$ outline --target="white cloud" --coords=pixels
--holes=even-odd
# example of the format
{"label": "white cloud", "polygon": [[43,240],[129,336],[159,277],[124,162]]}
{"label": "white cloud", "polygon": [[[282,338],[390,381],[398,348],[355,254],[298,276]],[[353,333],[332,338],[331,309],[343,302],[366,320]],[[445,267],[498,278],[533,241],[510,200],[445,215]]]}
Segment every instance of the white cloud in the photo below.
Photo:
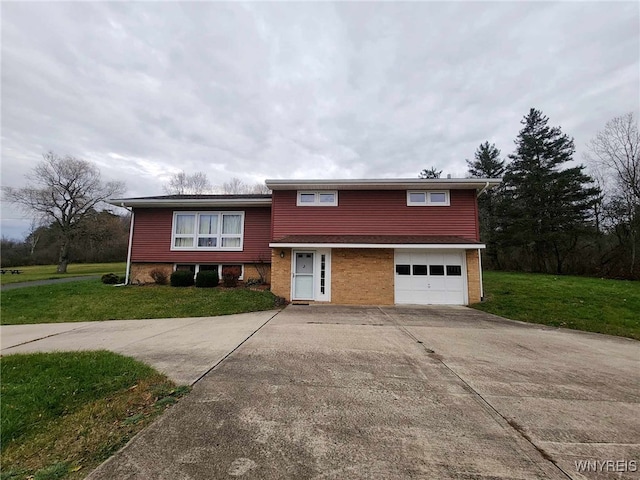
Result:
{"label": "white cloud", "polygon": [[[236,176],[250,183],[268,177],[361,177],[416,176],[421,169],[434,165],[448,173],[463,174],[478,145],[486,140],[496,143],[505,156],[511,152],[522,118],[532,106],[540,109],[576,140],[578,161],[585,143],[612,117],[639,109],[640,7],[637,2],[543,2],[261,3],[177,2],[31,3],[3,3],[2,28],[2,185],[18,185],[47,149],[96,161],[106,178],[126,180],[129,196],[161,194],[161,185],[175,171],[205,171],[214,184]],[[3,232],[11,227],[4,219],[19,217],[3,204]]]}

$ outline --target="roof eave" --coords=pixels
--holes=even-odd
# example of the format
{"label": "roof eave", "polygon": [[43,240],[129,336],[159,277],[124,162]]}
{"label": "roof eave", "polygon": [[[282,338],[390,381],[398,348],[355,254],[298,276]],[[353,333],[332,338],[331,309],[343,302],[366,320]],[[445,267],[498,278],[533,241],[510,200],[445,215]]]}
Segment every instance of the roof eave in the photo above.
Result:
{"label": "roof eave", "polygon": [[437,243],[417,244],[395,243],[386,244],[366,243],[307,243],[271,242],[269,245],[270,248],[343,248],[365,248],[370,249],[377,248],[381,249],[385,248],[400,249],[484,249],[487,245],[480,243],[469,243],[449,244]]}
{"label": "roof eave", "polygon": [[366,190],[370,189],[383,190],[426,189],[482,189],[499,185],[502,180],[497,178],[474,178],[428,179],[397,178],[399,179],[336,179],[332,180],[312,179],[269,179],[264,183],[272,190],[294,190],[305,189],[328,190]]}
{"label": "roof eave", "polygon": [[270,198],[266,199],[144,199],[126,198],[124,199],[110,199],[106,201],[113,205],[121,207],[140,207],[152,208],[175,207],[205,207],[216,206],[223,207],[227,206],[231,207],[242,206],[270,206],[272,202]]}

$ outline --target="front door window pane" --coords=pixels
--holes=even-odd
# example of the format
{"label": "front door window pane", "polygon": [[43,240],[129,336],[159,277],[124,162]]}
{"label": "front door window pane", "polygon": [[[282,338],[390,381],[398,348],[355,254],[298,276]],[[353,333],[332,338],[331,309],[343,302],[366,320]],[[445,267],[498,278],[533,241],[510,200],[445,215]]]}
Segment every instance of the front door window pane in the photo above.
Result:
{"label": "front door window pane", "polygon": [[313,254],[309,253],[298,253],[296,257],[296,274],[313,274]]}

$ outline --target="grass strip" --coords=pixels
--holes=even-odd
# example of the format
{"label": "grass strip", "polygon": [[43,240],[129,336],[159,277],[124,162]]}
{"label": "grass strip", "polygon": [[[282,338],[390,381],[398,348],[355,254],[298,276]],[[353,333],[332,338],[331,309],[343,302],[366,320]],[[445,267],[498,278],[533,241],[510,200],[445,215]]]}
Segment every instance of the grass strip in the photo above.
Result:
{"label": "grass strip", "polygon": [[626,337],[640,339],[640,282],[585,277],[489,271],[484,273],[485,302],[472,305],[473,308],[515,320]]}
{"label": "grass strip", "polygon": [[146,365],[128,357],[105,351],[86,352],[15,354],[0,358],[0,368],[2,377],[1,392],[2,479],[32,478],[36,479],[81,478],[116,451],[167,407],[188,391],[188,387],[177,387],[163,375]]}
{"label": "grass strip", "polygon": [[267,291],[255,291],[240,287],[233,289],[211,288],[181,288],[155,285],[139,286],[120,286],[104,285],[98,280],[92,280],[3,291],[1,309],[1,325],[90,321],[119,319],[171,318],[213,316],[274,309],[275,296]]}

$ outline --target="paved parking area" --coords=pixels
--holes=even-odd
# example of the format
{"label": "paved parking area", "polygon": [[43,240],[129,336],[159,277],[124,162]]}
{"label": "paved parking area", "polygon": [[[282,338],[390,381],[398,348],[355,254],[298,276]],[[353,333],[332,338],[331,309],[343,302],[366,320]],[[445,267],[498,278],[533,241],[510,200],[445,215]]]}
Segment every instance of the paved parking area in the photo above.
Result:
{"label": "paved parking area", "polygon": [[637,341],[513,322],[462,307],[376,308],[317,306],[290,306],[273,318],[196,384],[192,392],[91,475],[90,479],[204,479],[237,477],[257,479],[333,479],[358,478],[403,479],[407,478],[448,479],[639,478],[640,448],[640,345]]}

